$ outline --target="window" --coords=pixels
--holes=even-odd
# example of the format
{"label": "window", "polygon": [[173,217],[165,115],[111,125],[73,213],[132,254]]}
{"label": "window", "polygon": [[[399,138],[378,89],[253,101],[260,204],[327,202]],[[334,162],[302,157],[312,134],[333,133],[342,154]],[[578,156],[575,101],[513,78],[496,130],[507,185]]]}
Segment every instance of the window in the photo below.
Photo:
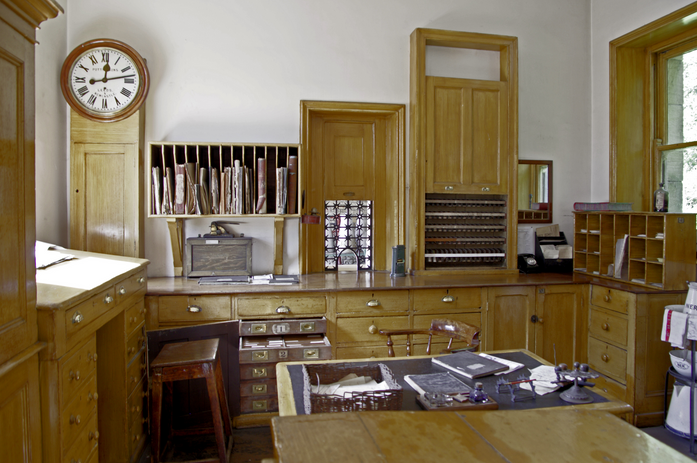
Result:
{"label": "window", "polygon": [[697,212],[697,42],[691,41],[662,52],[658,55],[656,96],[657,148],[655,155],[659,156],[661,181],[669,194],[669,212]]}

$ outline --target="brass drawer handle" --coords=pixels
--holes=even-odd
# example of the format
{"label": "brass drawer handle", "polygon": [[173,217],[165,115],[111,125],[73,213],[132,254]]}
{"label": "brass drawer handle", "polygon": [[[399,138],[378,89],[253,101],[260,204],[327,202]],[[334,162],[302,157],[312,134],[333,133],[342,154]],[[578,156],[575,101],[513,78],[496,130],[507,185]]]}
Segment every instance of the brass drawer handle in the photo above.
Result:
{"label": "brass drawer handle", "polygon": [[369,326],[368,331],[371,334],[375,334],[379,331],[377,326],[373,324]]}
{"label": "brass drawer handle", "polygon": [[114,301],[113,300],[113,299],[108,293],[103,300],[103,301],[105,304],[109,304]]}
{"label": "brass drawer handle", "polygon": [[74,324],[78,324],[82,322],[84,318],[84,316],[78,311],[77,311],[73,314],[72,319],[72,323]]}
{"label": "brass drawer handle", "polygon": [[126,288],[122,286],[121,286],[119,290],[119,294],[121,295],[125,295],[127,292]]}
{"label": "brass drawer handle", "polygon": [[281,314],[286,314],[290,313],[290,308],[286,306],[280,306],[276,308],[276,313]]}
{"label": "brass drawer handle", "polygon": [[267,360],[269,359],[269,352],[267,351],[256,351],[252,352],[252,358],[254,361]]}
{"label": "brass drawer handle", "polygon": [[315,323],[313,322],[305,322],[300,324],[300,331],[303,332],[314,332],[315,330]]}
{"label": "brass drawer handle", "polygon": [[191,313],[198,313],[202,311],[202,309],[200,306],[192,305],[187,307],[187,311]]}
{"label": "brass drawer handle", "polygon": [[69,373],[69,377],[71,380],[75,379],[73,380],[79,381],[80,379],[80,371],[78,370],[75,372],[74,373],[71,369]]}
{"label": "brass drawer handle", "polygon": [[376,307],[381,305],[379,301],[380,300],[375,299],[368,301],[366,304],[366,306],[371,307]]}
{"label": "brass drawer handle", "polygon": [[454,297],[450,295],[446,295],[442,299],[441,298],[442,302],[449,303],[454,302]]}
{"label": "brass drawer handle", "polygon": [[259,384],[257,385],[253,385],[252,388],[252,393],[255,394],[266,394],[267,392],[267,385],[265,384]]}
{"label": "brass drawer handle", "polygon": [[490,188],[488,187],[482,187],[481,191],[486,192],[490,191]]}
{"label": "brass drawer handle", "polygon": [[611,302],[612,299],[609,293],[606,296],[605,294],[604,301],[607,302]]}
{"label": "brass drawer handle", "polygon": [[303,358],[306,359],[319,359],[319,350],[315,348],[313,349],[304,349],[303,354]]}
{"label": "brass drawer handle", "polygon": [[267,376],[267,372],[266,368],[253,368],[252,372],[252,376],[256,378],[265,377]]}
{"label": "brass drawer handle", "polygon": [[454,190],[454,187],[452,186],[446,186],[444,187],[445,191],[450,191]]}
{"label": "brass drawer handle", "polygon": [[145,278],[143,277],[141,277],[137,279],[137,283],[141,285],[145,282]]}
{"label": "brass drawer handle", "polygon": [[603,354],[601,357],[602,360],[607,363],[608,361],[609,363],[609,356],[607,354]]}
{"label": "brass drawer handle", "polygon": [[602,328],[602,330],[608,331],[609,329],[609,324],[607,323],[603,323]]}
{"label": "brass drawer handle", "polygon": [[74,416],[75,415],[71,415],[69,419],[70,424],[75,424],[79,425],[81,423],[81,419],[80,415]]}

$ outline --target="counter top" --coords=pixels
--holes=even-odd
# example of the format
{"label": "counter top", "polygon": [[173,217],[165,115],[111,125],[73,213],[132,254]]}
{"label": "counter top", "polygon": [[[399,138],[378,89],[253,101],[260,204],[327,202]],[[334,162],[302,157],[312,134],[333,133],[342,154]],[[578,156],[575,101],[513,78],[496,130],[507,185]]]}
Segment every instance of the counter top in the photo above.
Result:
{"label": "counter top", "polygon": [[583,284],[591,283],[634,293],[655,293],[659,290],[577,274],[544,273],[534,274],[481,274],[425,275],[398,277],[391,278],[389,272],[366,271],[354,273],[319,273],[300,275],[300,283],[289,285],[243,284],[198,285],[198,278],[172,277],[161,277],[149,278],[148,282],[147,295],[152,296],[185,294],[190,295],[221,294],[246,294],[284,292],[328,292],[370,290],[428,289],[459,287],[482,287],[534,285]]}

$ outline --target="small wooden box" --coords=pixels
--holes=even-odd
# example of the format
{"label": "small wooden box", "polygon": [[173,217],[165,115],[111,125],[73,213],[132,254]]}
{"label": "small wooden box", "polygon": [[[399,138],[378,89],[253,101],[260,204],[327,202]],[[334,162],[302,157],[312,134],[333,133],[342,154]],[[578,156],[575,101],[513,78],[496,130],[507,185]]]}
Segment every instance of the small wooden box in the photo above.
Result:
{"label": "small wooden box", "polygon": [[186,277],[231,276],[252,274],[252,238],[212,237],[195,237],[186,239],[185,259],[183,272]]}

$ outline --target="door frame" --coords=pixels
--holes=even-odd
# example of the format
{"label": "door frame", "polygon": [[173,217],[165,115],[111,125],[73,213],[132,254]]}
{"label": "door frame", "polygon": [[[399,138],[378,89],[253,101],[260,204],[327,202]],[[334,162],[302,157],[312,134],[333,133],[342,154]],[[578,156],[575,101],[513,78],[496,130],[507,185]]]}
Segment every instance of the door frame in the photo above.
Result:
{"label": "door frame", "polygon": [[[323,209],[312,204],[319,202],[319,198],[308,198],[308,183],[311,177],[311,164],[313,140],[312,132],[312,117],[318,115],[344,118],[348,121],[355,119],[365,120],[366,116],[383,120],[385,125],[385,172],[387,180],[385,201],[388,206],[384,218],[374,218],[375,241],[373,250],[374,262],[374,270],[388,270],[391,260],[391,247],[401,243],[406,245],[405,220],[406,195],[405,132],[405,105],[399,104],[365,103],[321,101],[313,101],[301,100],[300,130],[301,142],[303,156],[300,161],[300,167],[303,177],[300,181],[301,187],[301,203],[300,212],[302,216],[309,215],[313,206],[320,215],[320,227],[323,222]],[[310,258],[313,252],[311,244],[317,247],[317,243],[310,243],[308,227],[318,224],[307,224],[300,222],[300,244],[299,261],[300,273],[309,274]]]}

